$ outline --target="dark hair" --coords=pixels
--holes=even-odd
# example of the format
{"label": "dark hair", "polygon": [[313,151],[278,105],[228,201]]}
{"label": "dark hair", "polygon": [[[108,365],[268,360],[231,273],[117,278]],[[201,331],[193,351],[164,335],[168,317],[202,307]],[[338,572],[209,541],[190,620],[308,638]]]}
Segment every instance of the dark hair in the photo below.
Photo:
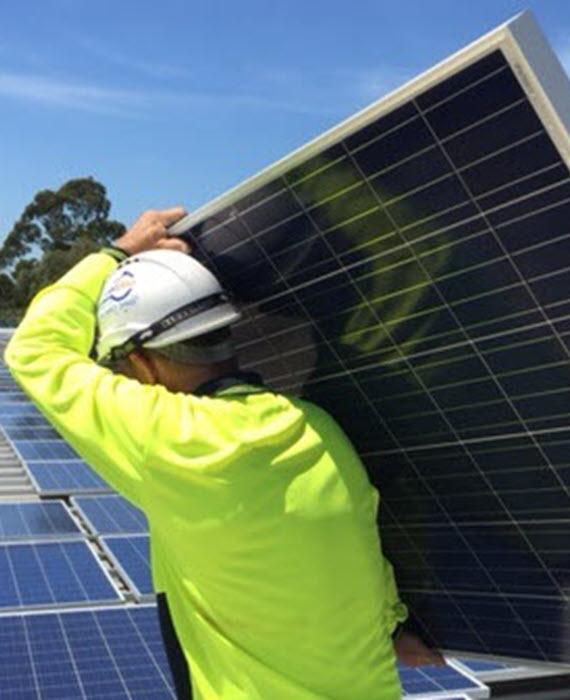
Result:
{"label": "dark hair", "polygon": [[[232,356],[234,351],[231,347],[231,342],[232,336],[230,327],[227,326],[202,335],[180,341],[158,348],[147,348],[143,346],[144,351],[178,362],[185,363],[206,363],[219,361],[216,354],[220,352],[220,348],[224,349],[226,354],[231,351]],[[227,360],[227,356],[223,358]]]}

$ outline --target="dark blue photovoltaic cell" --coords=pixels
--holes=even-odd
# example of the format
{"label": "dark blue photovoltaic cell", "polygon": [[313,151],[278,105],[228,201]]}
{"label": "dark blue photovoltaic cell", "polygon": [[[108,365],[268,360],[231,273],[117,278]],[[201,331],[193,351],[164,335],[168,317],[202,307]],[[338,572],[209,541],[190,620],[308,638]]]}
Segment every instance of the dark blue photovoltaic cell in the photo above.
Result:
{"label": "dark blue photovoltaic cell", "polygon": [[431,666],[409,667],[398,664],[398,669],[404,693],[410,696],[432,693],[439,693],[447,691],[466,691],[480,689],[483,685],[449,665],[443,667]]}
{"label": "dark blue photovoltaic cell", "polygon": [[10,608],[92,601],[108,602],[121,599],[103,571],[95,557],[85,542],[67,542],[28,544],[0,545],[0,608]]}
{"label": "dark blue photovoltaic cell", "polygon": [[171,700],[175,698],[172,681],[160,634],[157,612],[154,606],[137,607],[42,614],[3,616],[0,626],[0,647],[3,651],[0,666],[0,687],[3,698],[14,700],[43,700],[48,697],[57,700],[81,700],[96,698]]}
{"label": "dark blue photovoltaic cell", "polygon": [[113,558],[126,574],[140,595],[152,595],[154,591],[151,578],[149,546],[149,536],[115,536],[100,538],[110,552]]}
{"label": "dark blue photovoltaic cell", "polygon": [[20,503],[14,502],[0,503],[0,539],[35,539],[49,537],[60,537],[64,535],[82,536],[81,531],[71,516],[64,503],[60,501],[51,501],[49,502],[34,502]]}
{"label": "dark blue photovoltaic cell", "polygon": [[80,456],[64,441],[60,439],[56,440],[36,441],[13,441],[14,447],[21,456],[24,461],[43,460],[77,460]]}
{"label": "dark blue photovoltaic cell", "polygon": [[39,462],[30,462],[26,464],[26,468],[37,487],[40,494],[51,495],[79,493],[111,492],[112,488],[87,465],[79,460],[47,463]]}
{"label": "dark blue photovoltaic cell", "polygon": [[148,531],[148,523],[143,512],[119,495],[91,497],[75,497],[72,502],[79,508],[94,531],[99,534],[132,533],[144,533]]}

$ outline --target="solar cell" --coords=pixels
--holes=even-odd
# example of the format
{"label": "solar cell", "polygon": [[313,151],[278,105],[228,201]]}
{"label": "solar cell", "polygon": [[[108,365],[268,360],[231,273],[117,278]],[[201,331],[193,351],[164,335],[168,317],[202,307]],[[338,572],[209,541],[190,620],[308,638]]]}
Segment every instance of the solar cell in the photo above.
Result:
{"label": "solar cell", "polygon": [[75,603],[120,601],[120,597],[106,573],[101,567],[85,541],[67,541],[63,542],[12,544],[0,544],[0,609],[25,608],[36,606],[51,606]]}
{"label": "solar cell", "polygon": [[52,501],[48,502],[0,503],[0,540],[52,538],[56,537],[60,539],[65,536],[76,537],[82,537],[81,531],[71,516],[64,503],[60,501]]}
{"label": "solar cell", "polygon": [[148,529],[148,524],[144,513],[119,495],[91,497],[74,497],[71,502],[77,506],[86,521],[94,532],[102,534],[135,533],[146,533]]}
{"label": "solar cell", "polygon": [[567,78],[530,15],[525,13],[417,79],[189,216],[173,233],[189,230],[196,256],[209,264],[243,304],[244,317],[235,330],[242,367],[258,369],[271,387],[315,401],[333,414],[352,439],[382,497],[382,542],[401,579],[401,590],[431,641],[448,648],[553,661],[570,661],[570,611],[567,593],[570,462],[570,266],[570,176],[570,91]]}
{"label": "solar cell", "polygon": [[2,662],[0,666],[0,687],[3,697],[31,700],[47,698],[85,699],[90,698],[110,698],[172,700],[175,695],[161,638],[155,606],[135,607],[11,615],[2,617],[0,627],[0,647],[2,651]]}
{"label": "solar cell", "polygon": [[112,536],[100,538],[102,543],[116,564],[118,569],[138,597],[155,595],[151,577],[149,543],[149,538],[146,534],[137,536]]}
{"label": "solar cell", "polygon": [[79,460],[57,462],[29,462],[25,466],[36,491],[42,495],[66,495],[76,493],[104,493],[112,491],[111,487],[86,464]]}

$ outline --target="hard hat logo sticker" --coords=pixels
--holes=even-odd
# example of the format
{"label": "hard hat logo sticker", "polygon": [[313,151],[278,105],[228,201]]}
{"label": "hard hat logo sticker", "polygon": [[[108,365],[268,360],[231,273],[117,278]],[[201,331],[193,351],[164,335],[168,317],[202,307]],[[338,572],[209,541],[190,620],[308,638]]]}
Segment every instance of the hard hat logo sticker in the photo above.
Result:
{"label": "hard hat logo sticker", "polygon": [[130,272],[125,270],[108,291],[108,298],[112,299],[115,301],[122,301],[126,299],[133,290],[135,283],[135,276]]}

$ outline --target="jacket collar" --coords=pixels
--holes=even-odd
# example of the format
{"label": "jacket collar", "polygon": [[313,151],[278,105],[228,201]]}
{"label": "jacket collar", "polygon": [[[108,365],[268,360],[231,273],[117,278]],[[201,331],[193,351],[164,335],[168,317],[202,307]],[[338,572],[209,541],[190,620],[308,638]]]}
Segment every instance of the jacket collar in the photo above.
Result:
{"label": "jacket collar", "polygon": [[[232,372],[205,382],[201,384],[190,393],[200,396],[207,395],[215,395],[233,386],[242,384],[249,385],[255,385],[255,387],[264,387],[263,381],[261,376],[258,372],[237,370]],[[245,386],[243,393],[247,393],[256,390]],[[234,393],[241,393],[243,392],[231,392]]]}

